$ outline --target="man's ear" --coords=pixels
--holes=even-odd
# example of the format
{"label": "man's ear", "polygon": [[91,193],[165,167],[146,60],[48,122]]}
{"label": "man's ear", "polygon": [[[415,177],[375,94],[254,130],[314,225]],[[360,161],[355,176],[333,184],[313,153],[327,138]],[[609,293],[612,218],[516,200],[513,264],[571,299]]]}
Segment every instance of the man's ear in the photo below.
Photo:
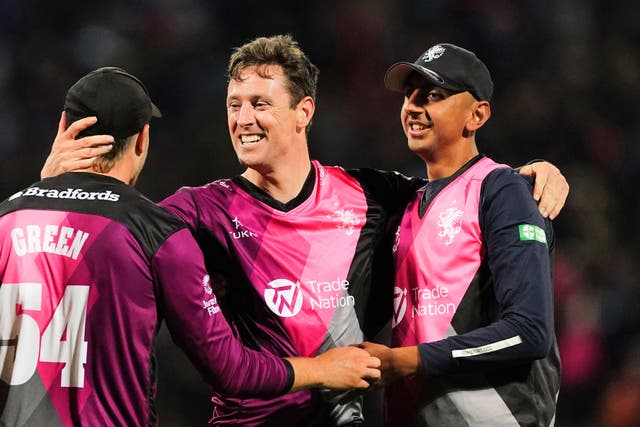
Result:
{"label": "man's ear", "polygon": [[296,127],[298,131],[305,129],[311,121],[315,111],[315,104],[314,100],[310,96],[306,96],[300,101],[296,107]]}
{"label": "man's ear", "polygon": [[491,114],[491,110],[489,102],[485,101],[477,101],[473,107],[472,113],[470,118],[467,122],[465,127],[467,132],[474,132],[484,125],[485,122],[490,118]]}
{"label": "man's ear", "polygon": [[149,124],[145,124],[143,128],[138,134],[135,143],[135,153],[138,157],[144,154],[148,148],[149,140]]}

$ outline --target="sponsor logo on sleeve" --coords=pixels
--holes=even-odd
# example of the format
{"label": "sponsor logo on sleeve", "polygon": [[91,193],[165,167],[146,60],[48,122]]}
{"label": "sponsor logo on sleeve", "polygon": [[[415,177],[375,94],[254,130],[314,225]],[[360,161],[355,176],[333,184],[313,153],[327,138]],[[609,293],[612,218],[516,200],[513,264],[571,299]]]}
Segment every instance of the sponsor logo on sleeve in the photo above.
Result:
{"label": "sponsor logo on sleeve", "polygon": [[546,234],[544,230],[538,226],[530,224],[520,224],[518,228],[519,237],[520,241],[537,241],[546,245],[547,245],[547,241]]}
{"label": "sponsor logo on sleeve", "polygon": [[207,273],[203,278],[201,282],[202,284],[205,297],[202,302],[203,304],[203,308],[208,312],[209,316],[211,316],[221,311],[218,305],[216,296],[213,293],[210,282],[210,277]]}

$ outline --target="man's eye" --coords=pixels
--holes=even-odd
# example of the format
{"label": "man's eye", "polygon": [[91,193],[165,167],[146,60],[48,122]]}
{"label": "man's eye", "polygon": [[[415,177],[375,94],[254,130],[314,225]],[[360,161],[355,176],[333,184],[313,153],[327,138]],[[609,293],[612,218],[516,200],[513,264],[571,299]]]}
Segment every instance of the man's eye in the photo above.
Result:
{"label": "man's eye", "polygon": [[442,94],[438,92],[432,91],[427,94],[427,98],[428,102],[435,102],[444,99],[443,95]]}

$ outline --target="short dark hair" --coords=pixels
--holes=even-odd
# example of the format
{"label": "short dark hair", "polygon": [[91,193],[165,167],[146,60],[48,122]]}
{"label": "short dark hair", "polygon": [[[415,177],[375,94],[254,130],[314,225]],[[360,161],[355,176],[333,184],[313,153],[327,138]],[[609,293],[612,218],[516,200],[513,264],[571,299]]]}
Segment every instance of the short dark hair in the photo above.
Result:
{"label": "short dark hair", "polygon": [[123,154],[133,141],[137,134],[131,136],[115,139],[111,150],[97,157],[92,163],[91,167],[96,171],[102,173],[107,173],[112,169],[118,159],[122,157]]}
{"label": "short dark hair", "polygon": [[[309,59],[292,36],[287,34],[268,37],[259,37],[235,49],[229,59],[227,71],[228,81],[240,79],[241,72],[245,67],[256,66],[258,74],[263,77],[269,77],[262,66],[271,65],[279,65],[287,79],[287,85],[291,98],[291,108],[295,108],[298,103],[306,96],[310,96],[315,102],[319,70]],[[307,130],[312,124],[308,123]]]}

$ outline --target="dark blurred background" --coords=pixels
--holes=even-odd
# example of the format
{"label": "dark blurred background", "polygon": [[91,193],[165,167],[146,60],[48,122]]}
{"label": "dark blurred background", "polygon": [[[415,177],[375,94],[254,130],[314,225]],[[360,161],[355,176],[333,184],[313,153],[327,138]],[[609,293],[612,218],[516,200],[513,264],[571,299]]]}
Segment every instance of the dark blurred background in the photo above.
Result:
{"label": "dark blurred background", "polygon": [[[290,32],[321,71],[316,115],[310,137],[311,155],[325,163],[353,167],[368,166],[424,176],[422,162],[407,149],[398,119],[401,97],[384,89],[382,78],[387,67],[397,60],[412,60],[436,42],[451,42],[472,49],[490,67],[495,83],[492,118],[477,137],[481,152],[515,166],[540,157],[558,165],[571,183],[571,193],[563,212],[555,222],[558,239],[555,268],[557,330],[564,370],[556,426],[640,426],[640,356],[639,215],[637,182],[640,177],[640,147],[636,141],[640,121],[640,2],[628,0],[474,0],[260,1],[153,0],[69,1],[1,0],[0,5],[0,199],[35,181],[54,137],[66,89],[89,70],[106,65],[121,66],[144,80],[165,118],[152,123],[152,150],[138,187],[157,202],[183,185],[197,185],[241,172],[229,141],[225,120],[226,60],[232,49],[257,36]],[[210,413],[209,391],[162,330],[159,342],[160,367],[159,406],[162,427],[205,425]]]}

